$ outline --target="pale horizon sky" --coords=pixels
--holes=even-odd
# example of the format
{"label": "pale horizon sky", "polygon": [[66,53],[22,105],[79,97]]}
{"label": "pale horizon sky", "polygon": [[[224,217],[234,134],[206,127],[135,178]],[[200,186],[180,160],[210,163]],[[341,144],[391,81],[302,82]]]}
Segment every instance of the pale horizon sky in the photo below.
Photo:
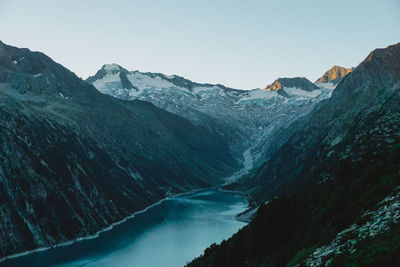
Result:
{"label": "pale horizon sky", "polygon": [[105,63],[116,63],[130,70],[179,75],[196,82],[217,83],[240,89],[262,88],[280,77],[305,77],[314,81],[333,65],[355,67],[374,49],[400,42],[400,0],[360,0],[346,1],[302,0],[260,1],[195,0],[145,1],[43,0],[39,1],[17,0],[0,0],[0,40],[7,44],[43,52],[84,79],[93,74]]}

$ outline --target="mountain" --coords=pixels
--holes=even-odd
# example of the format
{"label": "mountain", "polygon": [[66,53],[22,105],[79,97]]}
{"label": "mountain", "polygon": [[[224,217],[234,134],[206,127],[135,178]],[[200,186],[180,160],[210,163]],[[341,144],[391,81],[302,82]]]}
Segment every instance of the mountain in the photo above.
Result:
{"label": "mountain", "polygon": [[307,79],[303,77],[295,77],[293,78],[280,78],[276,79],[273,83],[267,86],[264,90],[269,91],[273,91],[284,90],[284,88],[296,88],[304,91],[308,91],[310,92],[314,90],[318,90],[320,88],[314,84]]}
{"label": "mountain", "polygon": [[[335,89],[331,98],[317,106],[313,112],[303,119],[290,126],[297,131],[291,136],[289,141],[258,171],[257,179],[264,182],[265,187],[259,191],[265,200],[276,194],[284,192],[295,182],[300,182],[297,177],[313,177],[317,179],[334,177],[335,173],[338,168],[339,159],[346,159],[356,162],[364,159],[367,148],[374,151],[390,148],[398,136],[396,115],[399,107],[395,101],[398,97],[398,72],[397,55],[399,44],[385,49],[378,49],[374,51],[350,74]],[[293,162],[297,164],[287,164]]]}
{"label": "mountain", "polygon": [[239,163],[230,152],[229,145],[225,139],[176,115],[157,108],[151,103],[138,100],[126,101],[102,94],[95,88],[79,78],[74,74],[42,53],[13,47],[0,42],[0,236],[0,257],[41,247],[51,246],[77,238],[91,235],[169,195],[222,183],[225,178],[239,168]]}
{"label": "mountain", "polygon": [[323,74],[316,82],[318,84],[320,83],[325,84],[329,83],[335,86],[346,76],[354,70],[354,68],[346,68],[339,66],[336,65],[334,66]]}
{"label": "mountain", "polygon": [[[233,102],[241,91],[224,87],[223,85],[200,84],[175,75],[168,76],[160,73],[142,73],[138,71],[129,72],[124,68],[116,64],[106,64],[93,76],[89,77],[86,81],[94,86],[101,92],[125,100],[133,100],[138,99],[148,101],[161,108],[186,118],[194,124],[198,126],[203,127],[227,140],[234,148],[241,147],[242,143],[249,138],[248,132],[234,126],[236,122],[235,114],[225,115],[231,113],[230,107],[224,105],[227,99]],[[210,97],[214,100],[212,102],[208,101]]]}
{"label": "mountain", "polygon": [[312,112],[294,122],[287,128],[290,134],[286,142],[268,157],[253,177],[235,185],[237,189],[246,190],[259,206],[254,220],[228,240],[206,249],[203,256],[193,261],[189,266],[342,266],[346,265],[363,266],[396,266],[400,264],[399,224],[400,210],[400,43],[383,49],[376,49],[338,84],[331,98],[318,103]]}
{"label": "mountain", "polygon": [[[203,127],[227,140],[231,147],[231,151],[241,160],[244,152],[251,150],[253,160],[257,161],[259,155],[271,152],[269,142],[276,131],[287,126],[296,119],[309,113],[318,102],[330,97],[333,90],[325,87],[319,87],[304,78],[284,78],[278,79],[284,86],[282,90],[276,91],[272,90],[268,91],[260,89],[246,90],[239,90],[216,84],[205,84],[197,83],[176,75],[166,75],[159,73],[145,73],[137,71],[129,71],[116,64],[106,64],[93,76],[89,77],[86,81],[94,86],[101,92],[125,100],[139,99],[151,102],[158,107],[183,117],[199,127]],[[274,150],[284,141],[279,138],[274,144]]]}
{"label": "mountain", "polygon": [[321,92],[321,88],[316,85],[307,79],[303,77],[296,77],[292,78],[280,78],[276,79],[273,83],[264,88],[265,91],[275,91],[280,95],[290,99],[292,103],[295,101],[300,101],[309,98],[315,98],[319,97],[321,100],[321,95],[323,99],[329,97],[331,92],[330,90]]}

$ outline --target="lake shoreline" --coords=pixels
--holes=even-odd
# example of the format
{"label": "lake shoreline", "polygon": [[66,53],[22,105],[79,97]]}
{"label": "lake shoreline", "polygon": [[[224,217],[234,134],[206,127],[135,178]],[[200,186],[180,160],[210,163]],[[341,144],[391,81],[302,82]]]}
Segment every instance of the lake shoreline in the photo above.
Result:
{"label": "lake shoreline", "polygon": [[[145,212],[154,207],[159,205],[165,201],[169,199],[193,194],[198,193],[202,191],[213,190],[217,190],[223,192],[228,192],[242,196],[245,200],[248,206],[249,204],[248,199],[244,193],[240,191],[234,190],[228,190],[222,188],[223,184],[217,185],[211,187],[207,187],[196,189],[191,190],[187,192],[178,193],[174,195],[163,198],[152,204],[142,209],[137,211],[126,217],[116,222],[109,225],[109,226],[98,231],[95,234],[77,238],[64,242],[51,246],[44,247],[40,247],[35,249],[13,254],[7,256],[0,259],[0,263],[5,262],[10,259],[14,259],[20,257],[48,250],[54,248],[72,245],[72,244],[86,240],[94,239],[98,238],[100,234],[112,230],[116,226],[121,224],[133,218],[137,215]],[[236,217],[235,215],[235,220],[237,220]]]}
{"label": "lake shoreline", "polygon": [[[244,159],[242,168],[223,180],[224,182],[220,184],[209,187],[200,188],[191,190],[187,192],[178,193],[161,199],[154,203],[146,207],[131,214],[117,222],[113,223],[106,227],[96,232],[95,234],[77,238],[54,245],[53,246],[41,247],[35,249],[13,254],[4,257],[0,259],[0,263],[7,261],[8,259],[12,259],[47,250],[58,247],[67,246],[71,245],[77,242],[98,238],[101,233],[112,230],[114,227],[123,223],[130,219],[134,218],[135,216],[144,212],[155,206],[159,205],[166,200],[173,198],[197,193],[202,191],[209,190],[219,190],[223,192],[230,192],[242,196],[246,200],[248,208],[250,208],[251,200],[249,196],[245,193],[241,191],[235,190],[224,189],[224,187],[236,181],[246,174],[249,167],[249,159],[251,162],[251,167],[252,165],[251,148],[249,148],[244,151],[243,155]],[[234,220],[241,221],[236,215]],[[248,155],[246,154],[251,153]]]}

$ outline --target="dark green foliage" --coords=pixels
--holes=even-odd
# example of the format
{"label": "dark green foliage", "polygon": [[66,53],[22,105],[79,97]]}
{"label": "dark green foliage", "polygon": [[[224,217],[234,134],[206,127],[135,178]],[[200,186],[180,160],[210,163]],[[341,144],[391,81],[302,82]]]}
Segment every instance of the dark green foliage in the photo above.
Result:
{"label": "dark green foliage", "polygon": [[[274,197],[279,197],[276,201],[284,203],[288,200],[282,194],[292,194],[289,198],[294,202],[297,196],[304,204],[305,208],[298,219],[299,225],[291,234],[291,228],[286,225],[288,232],[279,232],[272,222],[261,224],[256,220],[242,230],[242,235],[250,238],[238,245],[235,236],[224,245],[226,251],[231,247],[240,246],[246,255],[246,261],[241,263],[248,266],[282,266],[287,264],[296,265],[302,262],[313,247],[318,247],[329,242],[337,233],[353,223],[362,223],[361,215],[391,193],[396,186],[400,184],[400,146],[399,142],[400,132],[400,86],[400,43],[383,49],[376,49],[351,73],[340,82],[329,101],[320,104],[308,115],[294,122],[287,130],[292,131],[289,138],[257,171],[255,176],[240,185],[252,194],[252,198],[261,203]],[[350,264],[368,265],[375,262],[384,264],[383,255],[387,255],[392,263],[397,263],[398,257],[390,258],[395,255],[396,247],[381,251],[376,248],[377,253],[364,252]],[[192,264],[202,266],[213,265],[213,255],[223,248],[216,247],[202,258],[196,259]],[[260,209],[259,213],[277,212],[272,204]],[[379,244],[379,240],[371,240],[371,247],[386,247]],[[333,260],[341,267],[349,258]],[[282,235],[282,240],[292,237],[283,245],[274,234]],[[296,218],[296,214],[289,208],[287,218]],[[277,243],[272,247],[268,247],[268,238]],[[258,253],[265,249],[264,259],[260,260]],[[254,243],[263,248],[253,248]]]}
{"label": "dark green foliage", "polygon": [[[205,251],[204,256],[196,259],[188,266],[279,266],[300,264],[319,246],[326,244],[340,231],[355,222],[361,223],[361,215],[391,193],[394,187],[400,184],[400,143],[396,143],[387,153],[382,153],[367,160],[363,163],[354,164],[346,160],[341,161],[336,179],[321,185],[318,193],[311,198],[308,194],[304,196],[283,196],[272,200],[266,205],[261,205],[256,217],[251,223],[236,234],[232,238],[218,246],[214,245]],[[331,262],[343,267],[345,262],[351,266],[385,266],[385,263],[397,263],[400,259],[399,249],[400,243],[400,229],[398,225],[390,232],[375,239],[359,242],[360,250],[354,255],[345,255],[336,258]]]}

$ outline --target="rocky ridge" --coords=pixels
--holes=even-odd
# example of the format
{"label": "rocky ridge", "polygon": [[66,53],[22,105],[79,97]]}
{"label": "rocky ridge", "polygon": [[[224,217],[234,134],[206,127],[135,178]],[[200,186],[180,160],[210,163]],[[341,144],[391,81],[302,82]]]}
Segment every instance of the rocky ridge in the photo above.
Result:
{"label": "rocky ridge", "polygon": [[342,79],[354,70],[354,68],[346,68],[339,66],[335,65],[321,76],[315,83],[330,83],[334,85],[334,86],[338,84]]}

